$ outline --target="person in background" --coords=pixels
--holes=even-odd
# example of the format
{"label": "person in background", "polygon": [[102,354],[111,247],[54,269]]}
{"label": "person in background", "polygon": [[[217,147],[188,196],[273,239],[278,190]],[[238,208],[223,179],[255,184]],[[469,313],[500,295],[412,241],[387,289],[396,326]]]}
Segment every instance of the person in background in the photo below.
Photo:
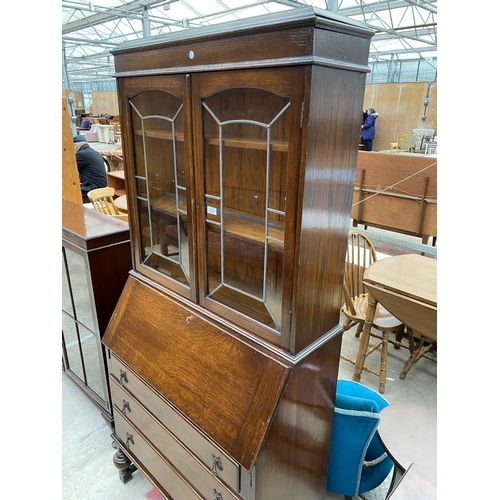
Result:
{"label": "person in background", "polygon": [[91,128],[91,121],[87,114],[82,114],[82,120],[79,129],[83,129],[86,130]]}
{"label": "person in background", "polygon": [[375,121],[378,117],[378,113],[372,108],[370,108],[364,112],[364,123],[361,127],[361,138],[364,142],[367,151],[372,151],[372,142],[375,137],[376,133],[375,126]]}
{"label": "person in background", "polygon": [[73,141],[74,145],[82,195],[83,203],[90,203],[87,194],[91,190],[108,186],[105,164],[103,158],[98,151],[90,147],[83,135],[78,135],[73,137]]}

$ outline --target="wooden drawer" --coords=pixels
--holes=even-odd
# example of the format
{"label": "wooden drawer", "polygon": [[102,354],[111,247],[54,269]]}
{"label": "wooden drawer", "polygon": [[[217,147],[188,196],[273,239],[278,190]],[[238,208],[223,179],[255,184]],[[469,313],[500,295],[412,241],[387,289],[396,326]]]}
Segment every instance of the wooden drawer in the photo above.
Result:
{"label": "wooden drawer", "polygon": [[185,480],[177,473],[155,448],[151,446],[131,424],[117,411],[115,418],[115,431],[121,441],[127,444],[127,449],[133,453],[144,467],[154,476],[157,481],[169,494],[173,499],[180,500],[205,500],[187,484]]}
{"label": "wooden drawer", "polygon": [[[214,459],[218,461],[220,465],[217,469],[217,476],[234,491],[240,493],[241,489],[240,474],[247,476],[243,478],[243,484],[253,484],[251,475],[222,450],[211,442],[172,407],[149,387],[134,373],[132,369],[120,361],[112,354],[109,366],[112,391],[112,400],[120,412],[123,398],[116,390],[121,386],[138,401],[181,442],[210,470],[214,465]],[[152,439],[156,444],[156,439]]]}
{"label": "wooden drawer", "polygon": [[132,396],[111,378],[112,399],[115,403],[114,410],[121,413],[136,428],[160,451],[191,484],[198,491],[206,498],[212,498],[215,490],[222,498],[233,500],[239,498],[214,476],[210,470],[201,462],[153,416]]}

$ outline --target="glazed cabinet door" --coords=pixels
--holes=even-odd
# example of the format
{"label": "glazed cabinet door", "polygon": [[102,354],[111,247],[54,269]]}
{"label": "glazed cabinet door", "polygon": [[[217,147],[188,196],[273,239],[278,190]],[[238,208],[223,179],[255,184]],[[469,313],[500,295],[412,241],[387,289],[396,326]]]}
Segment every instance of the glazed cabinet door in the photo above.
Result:
{"label": "glazed cabinet door", "polygon": [[125,147],[128,206],[132,221],[131,229],[133,233],[135,268],[144,275],[170,288],[191,300],[196,300],[196,289],[194,285],[193,230],[192,195],[190,113],[189,90],[189,77],[181,75],[126,79],[120,82],[121,104],[127,138],[124,142]]}
{"label": "glazed cabinet door", "polygon": [[107,413],[111,412],[109,391],[106,381],[106,371],[94,300],[92,280],[87,257],[84,251],[68,244],[62,247],[62,341],[63,365],[66,372],[77,385]]}
{"label": "glazed cabinet door", "polygon": [[301,129],[304,96],[305,72],[303,68],[276,68],[199,74],[193,74],[193,122],[195,153],[195,175],[199,247],[198,258],[201,305],[285,349],[289,348],[290,315],[295,241],[295,218],[299,180]]}

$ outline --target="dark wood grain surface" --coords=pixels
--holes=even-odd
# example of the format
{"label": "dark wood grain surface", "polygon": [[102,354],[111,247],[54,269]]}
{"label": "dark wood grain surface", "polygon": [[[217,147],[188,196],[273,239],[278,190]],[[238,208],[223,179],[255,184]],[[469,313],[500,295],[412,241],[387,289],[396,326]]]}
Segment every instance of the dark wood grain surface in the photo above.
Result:
{"label": "dark wood grain surface", "polygon": [[[110,323],[103,340],[105,344],[193,422],[248,469],[252,467],[263,440],[290,368],[238,341],[188,309],[178,305],[167,296],[130,277],[117,307],[117,313]],[[147,309],[148,315],[142,314]]]}
{"label": "dark wood grain surface", "polygon": [[[212,441],[240,465],[246,484],[237,494],[246,500],[319,500],[325,497],[327,465],[341,342],[340,314],[345,248],[349,224],[364,87],[371,31],[311,7],[215,27],[189,30],[145,42],[126,44],[114,51],[122,122],[123,150],[127,183],[128,203],[135,265],[102,342],[135,373],[144,388],[133,395],[147,411],[134,431],[155,447],[157,429],[151,422],[165,405],[185,420],[176,430],[167,426],[180,442],[189,441],[193,462],[177,454],[172,461],[188,465],[187,481],[202,489],[212,482],[194,478],[197,447],[184,423],[200,434],[200,441]],[[188,237],[190,282],[180,280],[172,268],[157,258],[147,261],[152,243],[143,238],[143,230],[155,224],[147,201],[163,193],[180,195]],[[153,456],[147,447],[124,453],[140,465]],[[265,248],[262,220],[270,220],[270,248]],[[146,465],[143,469],[149,478],[163,473]],[[220,230],[217,225],[227,214],[229,226]],[[125,446],[124,428],[119,432],[120,446]],[[157,393],[160,400],[150,400],[150,391]],[[168,130],[175,117],[175,131]],[[149,230],[150,241],[158,236]]]}
{"label": "dark wood grain surface", "polygon": [[62,237],[68,241],[72,242],[88,250],[90,250],[99,246],[109,245],[129,239],[129,225],[125,222],[100,213],[76,203],[63,199],[62,202]]}
{"label": "dark wood grain surface", "polygon": [[390,457],[402,471],[407,471],[412,463],[416,463],[435,476],[437,476],[437,410],[432,408],[409,404],[407,405],[391,405],[381,410],[381,419],[377,431],[382,444]]}
{"label": "dark wood grain surface", "polygon": [[421,500],[437,500],[437,477],[416,463],[412,463],[409,468],[391,493],[387,498],[389,500],[412,500],[416,499]]}
{"label": "dark wood grain surface", "polygon": [[[148,46],[154,50],[144,50],[144,41],[127,43],[112,52],[115,56],[115,68],[118,76],[131,76],[139,74],[145,74],[211,71],[249,67],[263,67],[288,65],[311,64],[314,56],[323,63],[343,67],[355,67],[362,71],[367,71],[367,56],[372,32],[359,24],[338,22],[339,18],[324,10],[318,11],[313,8],[303,8],[299,14],[293,10],[272,15],[240,20],[235,23],[225,23],[223,27],[216,26],[188,30],[165,37],[159,37]],[[352,37],[356,38],[356,45],[349,43]]]}

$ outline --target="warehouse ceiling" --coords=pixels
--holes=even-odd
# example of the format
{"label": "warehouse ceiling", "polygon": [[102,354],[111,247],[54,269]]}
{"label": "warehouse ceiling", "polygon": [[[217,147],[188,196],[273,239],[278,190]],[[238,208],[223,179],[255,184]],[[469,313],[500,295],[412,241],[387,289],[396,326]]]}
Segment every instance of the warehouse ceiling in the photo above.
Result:
{"label": "warehouse ceiling", "polygon": [[381,0],[377,1],[351,0],[98,0],[94,3],[86,0],[62,1],[62,32],[63,88],[71,88],[72,85],[111,79],[114,71],[113,57],[109,52],[124,41],[140,39],[186,29],[231,21],[238,19],[309,6],[332,11],[339,15],[362,22],[375,31],[370,50],[370,62],[415,59],[431,60],[437,57],[437,0]]}

